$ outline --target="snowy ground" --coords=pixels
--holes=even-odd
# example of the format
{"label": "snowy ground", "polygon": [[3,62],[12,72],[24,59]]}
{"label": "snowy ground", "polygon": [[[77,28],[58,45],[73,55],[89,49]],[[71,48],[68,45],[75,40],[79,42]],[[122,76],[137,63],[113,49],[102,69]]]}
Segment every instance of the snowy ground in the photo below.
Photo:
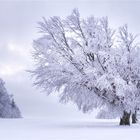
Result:
{"label": "snowy ground", "polygon": [[72,120],[66,119],[53,121],[57,119],[42,119],[38,118],[34,119],[30,118],[26,119],[25,118],[21,119],[0,119],[0,140],[104,140],[139,140],[140,138],[140,124],[133,125],[129,126],[119,126],[118,124],[118,120],[81,120]]}

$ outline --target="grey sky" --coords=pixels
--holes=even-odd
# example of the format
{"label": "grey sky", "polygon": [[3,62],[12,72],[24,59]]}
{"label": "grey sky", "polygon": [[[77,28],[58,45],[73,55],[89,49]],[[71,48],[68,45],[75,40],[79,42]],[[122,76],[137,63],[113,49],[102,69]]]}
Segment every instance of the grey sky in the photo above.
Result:
{"label": "grey sky", "polygon": [[0,76],[6,81],[6,85],[9,91],[14,94],[16,101],[20,107],[24,115],[30,115],[28,116],[36,115],[37,117],[38,112],[44,116],[55,116],[53,115],[62,116],[63,113],[66,116],[77,116],[81,115],[74,106],[70,105],[65,106],[59,104],[56,97],[45,97],[46,95],[39,92],[39,91],[32,87],[32,82],[30,78],[29,79],[29,74],[25,72],[26,69],[30,69],[32,66],[31,54],[30,54],[32,46],[32,41],[39,36],[37,26],[37,22],[40,21],[42,16],[47,18],[54,15],[64,17],[70,14],[73,8],[78,8],[80,12],[82,17],[86,17],[92,15],[97,17],[108,16],[109,20],[111,26],[115,28],[127,23],[131,32],[140,33],[140,1],[130,0],[119,1],[103,0],[96,1],[94,0],[63,0],[37,1],[17,0],[15,1],[0,1],[0,63]]}

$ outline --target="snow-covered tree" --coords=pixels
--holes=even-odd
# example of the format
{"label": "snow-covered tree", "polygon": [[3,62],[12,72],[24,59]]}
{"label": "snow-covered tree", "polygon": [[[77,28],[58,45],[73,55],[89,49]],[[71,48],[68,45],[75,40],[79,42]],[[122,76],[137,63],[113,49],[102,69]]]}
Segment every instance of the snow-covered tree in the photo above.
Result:
{"label": "snow-covered tree", "polygon": [[[131,33],[128,32],[128,28],[127,25],[122,26],[124,27],[120,27],[119,31],[119,35],[116,37],[118,42],[114,49],[115,51],[114,55],[113,53],[115,60],[115,65],[114,65],[116,76],[120,75],[118,76],[122,79],[118,79],[118,81],[119,85],[115,83],[114,86],[115,92],[118,94],[121,101],[123,113],[123,115],[121,119],[120,124],[130,124],[130,116],[132,113],[132,123],[136,123],[137,120],[136,115],[138,108],[139,110],[140,102],[140,92],[139,87],[140,73],[140,64],[139,59],[140,49],[138,45],[138,43],[136,43],[136,37],[138,36],[135,36]],[[111,117],[110,114],[111,111],[107,108],[109,107],[104,107],[98,115],[98,117]]]}
{"label": "snow-covered tree", "polygon": [[[135,77],[132,81],[129,74],[130,70],[130,63],[128,58],[129,54],[128,50],[124,51],[123,49],[127,49],[128,45],[133,46],[134,38],[130,33],[126,39],[125,36],[125,27],[121,28],[120,27],[119,36],[114,33],[116,32],[109,27],[108,18],[100,18],[90,17],[86,19],[82,19],[77,9],[74,9],[71,15],[64,19],[62,19],[59,17],[53,17],[47,20],[43,17],[43,22],[39,22],[41,32],[43,33],[42,37],[34,41],[34,52],[33,56],[36,63],[35,68],[32,72],[35,78],[35,86],[42,87],[47,94],[54,93],[53,90],[61,91],[60,97],[60,101],[65,103],[71,101],[77,105],[79,109],[85,113],[91,111],[95,108],[100,108],[98,107],[107,108],[110,113],[111,111],[113,116],[119,116],[123,115],[121,120],[126,120],[122,118],[130,111],[134,112],[139,105],[139,99],[135,96],[139,96],[139,89],[135,87],[139,85],[139,77],[139,73],[135,74],[131,74]],[[138,54],[135,50],[131,59],[133,59],[133,65],[137,66],[137,71],[139,71],[139,67],[136,62]],[[134,45],[134,50],[139,48],[135,45]],[[127,124],[125,121],[123,124]],[[135,82],[134,79],[137,79]]]}
{"label": "snow-covered tree", "polygon": [[19,109],[15,103],[13,97],[8,94],[6,89],[4,85],[4,83],[2,79],[0,79],[0,117],[3,118],[20,118],[21,116],[20,110]]}
{"label": "snow-covered tree", "polygon": [[140,60],[139,62],[140,54],[140,49],[138,45],[138,43],[136,43],[136,34],[135,36],[131,33],[128,32],[128,29],[127,24],[119,29],[119,48],[120,50],[118,56],[119,54],[118,61],[117,70],[119,74],[125,82],[127,88],[128,89],[123,92],[124,99],[123,101],[125,106],[124,107],[126,111],[130,114],[132,113],[132,122],[135,123],[136,123],[136,113],[140,106],[140,68]]}

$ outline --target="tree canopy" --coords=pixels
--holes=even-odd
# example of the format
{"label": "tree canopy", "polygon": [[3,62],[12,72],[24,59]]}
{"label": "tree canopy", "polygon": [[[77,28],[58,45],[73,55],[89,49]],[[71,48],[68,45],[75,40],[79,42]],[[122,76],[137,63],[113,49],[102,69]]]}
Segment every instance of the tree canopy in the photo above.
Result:
{"label": "tree canopy", "polygon": [[35,85],[42,88],[48,94],[54,93],[54,90],[61,92],[60,96],[60,101],[64,103],[71,101],[77,105],[79,109],[85,113],[91,111],[95,108],[101,108],[110,112],[114,117],[122,115],[124,111],[129,112],[134,112],[138,109],[140,105],[139,100],[140,102],[140,57],[140,49],[138,44],[136,41],[136,36],[131,33],[129,33],[127,25],[125,25],[115,30],[110,27],[108,21],[107,17],[100,18],[96,18],[92,16],[85,19],[81,18],[78,10],[74,9],[71,15],[63,19],[55,16],[48,19],[43,18],[43,22],[39,22],[39,26],[42,37],[34,41],[33,49],[34,47],[33,58],[35,61],[35,69],[31,72],[35,78]]}

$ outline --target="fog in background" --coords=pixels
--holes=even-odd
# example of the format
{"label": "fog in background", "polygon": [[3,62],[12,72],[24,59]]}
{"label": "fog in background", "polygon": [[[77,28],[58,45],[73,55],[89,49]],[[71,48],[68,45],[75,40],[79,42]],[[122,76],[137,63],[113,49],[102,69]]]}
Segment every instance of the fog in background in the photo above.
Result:
{"label": "fog in background", "polygon": [[110,1],[103,0],[94,1],[96,0],[66,0],[26,1],[28,0],[4,1],[0,0],[0,75],[6,83],[7,88],[9,93],[14,95],[15,100],[24,116],[33,117],[54,117],[63,118],[72,117],[88,117],[92,118],[94,115],[94,113],[85,115],[78,111],[77,107],[71,103],[67,105],[60,104],[56,96],[46,96],[46,94],[41,92],[41,90],[34,87],[32,87],[33,80],[31,79],[30,75],[26,70],[32,69],[33,65],[33,61],[31,56],[32,48],[32,41],[40,36],[37,22],[42,20],[42,17],[58,16],[65,17],[71,13],[74,8],[78,8],[81,15],[81,17],[87,17],[93,15],[96,17],[108,16],[109,22],[112,28],[117,28],[126,23],[127,23],[130,30],[138,35],[140,32],[140,1],[136,1],[134,0],[130,1],[124,0],[125,1],[114,0]]}

